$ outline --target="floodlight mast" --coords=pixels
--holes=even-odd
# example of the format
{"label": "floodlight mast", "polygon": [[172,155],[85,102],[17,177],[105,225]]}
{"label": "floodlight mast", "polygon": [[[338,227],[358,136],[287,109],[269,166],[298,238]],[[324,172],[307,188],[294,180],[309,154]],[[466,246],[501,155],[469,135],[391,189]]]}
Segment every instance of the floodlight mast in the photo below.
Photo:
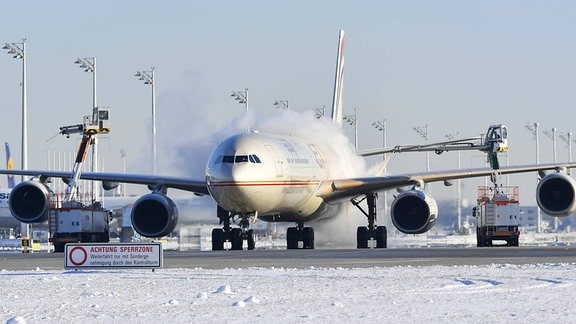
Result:
{"label": "floodlight mast", "polygon": [[325,115],[325,105],[323,105],[319,108],[316,108],[314,109],[315,115],[317,119],[323,118]]}
{"label": "floodlight mast", "polygon": [[278,109],[285,110],[289,110],[289,100],[277,100],[272,104]]}
{"label": "floodlight mast", "polygon": [[[459,178],[457,181],[457,230],[459,234],[462,234],[462,202],[461,185],[461,181]],[[445,135],[447,139],[452,140],[456,139],[460,139],[460,133],[456,131],[456,134],[447,134]],[[458,150],[457,155],[457,169],[460,170],[461,166],[461,152],[462,151]]]}
{"label": "floodlight mast", "polygon": [[[429,127],[427,123],[424,127],[420,126],[413,127],[413,130],[425,139],[425,142],[428,143],[429,139]],[[430,169],[430,165],[429,152],[426,152],[426,169],[429,173]]]}
{"label": "floodlight mast", "polygon": [[248,113],[248,88],[244,88],[246,89],[243,91],[233,91],[231,95],[231,97],[234,97],[234,99],[245,106],[245,112]]}
{"label": "floodlight mast", "polygon": [[347,122],[350,125],[355,127],[354,131],[355,137],[354,146],[355,144],[355,149],[357,152],[358,148],[358,121],[356,107],[354,109],[354,114],[350,115],[347,115],[343,116],[343,121]]}
{"label": "floodlight mast", "polygon": [[156,129],[156,112],[155,101],[156,103],[155,94],[155,79],[154,72],[155,68],[151,67],[150,71],[139,71],[134,75],[140,80],[145,82],[143,83],[151,85],[152,97],[151,101],[152,113],[152,164],[153,174],[157,174],[157,152]]}
{"label": "floodlight mast", "polygon": [[[85,70],[83,71],[92,73],[93,77],[93,81],[92,85],[93,95],[92,106],[93,110],[92,115],[92,121],[93,123],[97,122],[98,118],[97,94],[96,59],[95,57],[87,57],[85,58],[78,58],[74,63],[79,65],[80,69],[81,68]],[[91,172],[98,172],[98,137],[94,136],[92,140],[92,159]],[[94,201],[99,201],[99,183],[92,181],[91,184],[91,189]]]}
{"label": "floodlight mast", "polygon": [[[22,59],[22,122],[21,149],[21,166],[22,170],[28,170],[28,152],[27,109],[27,84],[26,80],[27,72],[26,49],[26,40],[27,39],[23,38],[21,43],[6,43],[2,48],[8,50],[8,54],[13,55],[13,58]],[[25,181],[27,177],[22,176],[20,181]]]}
{"label": "floodlight mast", "polygon": [[[536,143],[536,164],[539,164],[539,152],[540,148],[539,137],[539,126],[540,126],[539,122],[534,122],[533,124],[527,123],[525,127],[531,132]],[[536,229],[537,233],[541,233],[541,212],[540,208],[537,208],[537,220]]]}
{"label": "floodlight mast", "polygon": [[[245,113],[247,116],[248,112],[248,88],[245,88],[244,91],[233,91],[230,96],[234,98],[234,100],[238,101],[239,103],[244,104],[245,108]],[[248,125],[247,131],[250,132],[250,128]]]}
{"label": "floodlight mast", "polygon": [[[28,129],[27,116],[27,77],[26,44],[26,40],[24,37],[21,43],[6,43],[2,48],[8,50],[8,54],[13,55],[13,58],[22,59],[22,115],[21,119],[22,124],[21,147],[21,170],[28,170],[28,135],[27,127]],[[22,237],[30,237],[30,224],[21,223],[21,233]],[[28,178],[22,174],[21,181],[23,182]]]}
{"label": "floodlight mast", "polygon": [[[387,145],[387,119],[384,118],[380,121],[376,121],[371,124],[378,130],[382,132],[383,135],[382,140],[383,149],[386,149]],[[385,224],[388,219],[387,214],[388,216],[388,194],[387,196],[388,191],[384,191],[383,196],[384,203],[383,206],[383,215],[385,215],[384,220]],[[382,156],[383,158],[383,172],[385,176],[387,173],[387,164],[386,157],[388,156],[384,152]]]}

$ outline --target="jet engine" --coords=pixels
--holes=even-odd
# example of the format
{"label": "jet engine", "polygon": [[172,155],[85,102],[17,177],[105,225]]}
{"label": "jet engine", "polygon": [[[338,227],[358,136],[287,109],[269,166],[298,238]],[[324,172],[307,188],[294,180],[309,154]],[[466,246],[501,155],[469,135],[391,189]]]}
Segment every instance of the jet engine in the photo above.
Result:
{"label": "jet engine", "polygon": [[174,202],[168,197],[164,195],[156,193],[151,193],[141,197],[134,203],[131,214],[132,225],[135,231],[141,235],[147,237],[161,237],[170,234],[174,229],[178,221],[178,211]]}
{"label": "jet engine", "polygon": [[569,175],[562,173],[552,173],[545,176],[537,185],[536,192],[537,203],[543,212],[551,216],[562,217],[570,215],[576,211],[576,182]]}
{"label": "jet engine", "polygon": [[407,234],[418,234],[425,233],[433,227],[437,219],[438,210],[436,202],[431,196],[426,195],[423,191],[417,190],[411,190],[409,191],[404,191],[396,197],[391,206],[391,215],[392,221],[396,228],[400,231]]}
{"label": "jet engine", "polygon": [[49,202],[49,189],[39,181],[31,180],[29,181],[21,182],[11,190],[9,198],[9,207],[12,214],[17,220],[23,223],[40,223],[46,221],[48,218]]}

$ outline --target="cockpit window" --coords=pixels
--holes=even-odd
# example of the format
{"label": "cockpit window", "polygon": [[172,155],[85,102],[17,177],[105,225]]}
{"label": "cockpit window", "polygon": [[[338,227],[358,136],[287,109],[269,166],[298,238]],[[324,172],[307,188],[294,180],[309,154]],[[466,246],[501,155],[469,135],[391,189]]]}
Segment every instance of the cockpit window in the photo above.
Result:
{"label": "cockpit window", "polygon": [[235,158],[235,163],[238,163],[249,162],[248,156],[246,155],[237,155]]}
{"label": "cockpit window", "polygon": [[249,154],[251,155],[235,155],[237,156],[230,155],[226,155],[222,157],[222,163],[231,163],[229,164],[238,163],[244,163],[248,162],[253,163],[261,163],[261,161],[258,156],[254,154]]}

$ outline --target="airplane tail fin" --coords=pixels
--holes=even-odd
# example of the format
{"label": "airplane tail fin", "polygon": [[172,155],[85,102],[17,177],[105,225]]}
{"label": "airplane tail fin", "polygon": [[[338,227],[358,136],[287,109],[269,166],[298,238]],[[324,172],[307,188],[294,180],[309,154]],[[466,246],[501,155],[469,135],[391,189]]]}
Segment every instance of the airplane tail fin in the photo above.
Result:
{"label": "airplane tail fin", "polygon": [[[6,142],[5,142],[6,162],[6,169],[11,170],[13,169],[13,161],[10,152],[9,144]],[[13,175],[7,175],[7,179],[8,185],[9,188],[13,188],[15,186],[14,177]]]}
{"label": "airplane tail fin", "polygon": [[335,75],[334,88],[331,117],[335,125],[341,126],[342,124],[343,111],[342,110],[342,100],[343,78],[343,73],[344,57],[343,53],[344,47],[344,41],[345,31],[340,29],[337,57],[336,71]]}

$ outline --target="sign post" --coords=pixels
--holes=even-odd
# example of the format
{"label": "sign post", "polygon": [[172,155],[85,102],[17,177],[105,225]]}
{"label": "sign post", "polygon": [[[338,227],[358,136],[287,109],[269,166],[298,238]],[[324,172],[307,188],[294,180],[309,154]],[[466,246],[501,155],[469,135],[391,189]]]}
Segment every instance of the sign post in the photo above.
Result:
{"label": "sign post", "polygon": [[31,251],[32,244],[31,243],[31,239],[30,239],[27,237],[22,237],[21,243],[22,247],[22,253],[30,253]]}
{"label": "sign post", "polygon": [[129,268],[152,269],[161,268],[163,264],[163,252],[161,243],[156,242],[150,243],[119,243],[115,244],[105,243],[70,243],[65,245],[65,269],[71,269],[88,268],[92,269],[119,268]]}

